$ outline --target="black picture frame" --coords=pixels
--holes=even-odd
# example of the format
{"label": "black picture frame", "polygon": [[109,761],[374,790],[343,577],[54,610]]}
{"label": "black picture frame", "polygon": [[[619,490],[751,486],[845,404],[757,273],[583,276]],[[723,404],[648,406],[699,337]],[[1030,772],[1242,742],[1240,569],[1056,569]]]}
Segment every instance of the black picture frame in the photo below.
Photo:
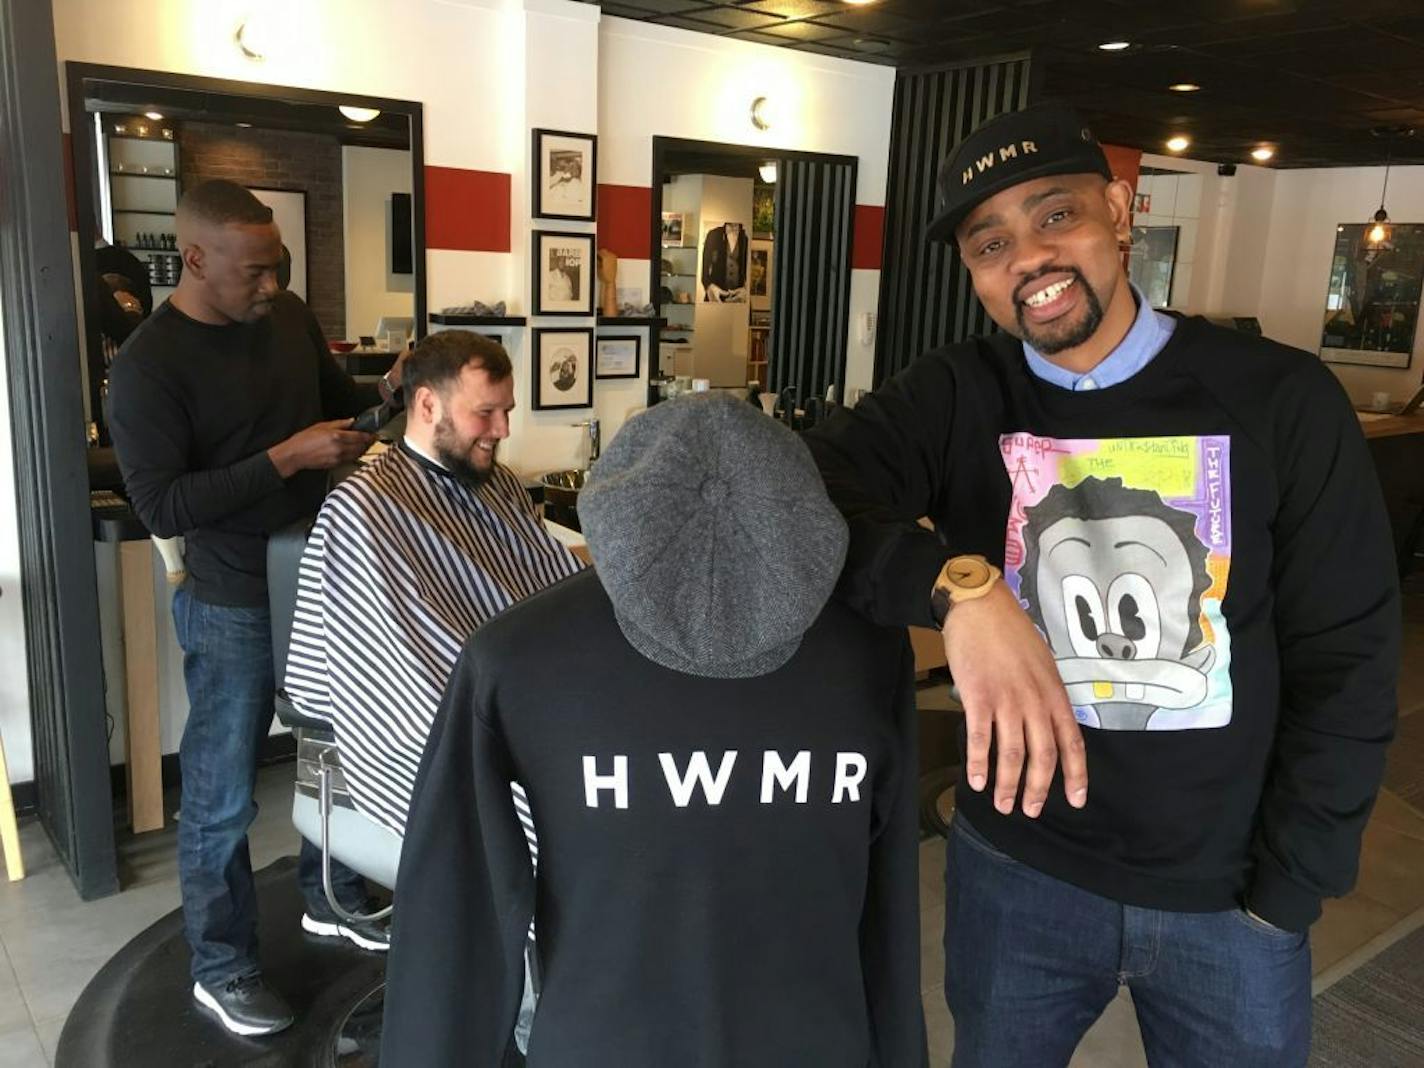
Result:
{"label": "black picture frame", "polygon": [[[591,327],[536,327],[531,330],[532,349],[531,360],[531,407],[537,411],[580,409],[593,407],[595,332]],[[572,351],[565,357],[554,345],[573,345]],[[572,367],[566,368],[559,366],[571,357],[574,361]],[[567,375],[572,377],[568,385],[561,384]]]}
{"label": "black picture frame", "polygon": [[[591,222],[596,220],[597,194],[597,135],[584,133],[537,128],[532,131],[532,149],[531,164],[533,217],[540,218]],[[555,172],[560,159],[577,168],[577,175],[555,186]],[[568,188],[569,182],[576,182],[581,188],[576,192]]]}
{"label": "black picture frame", "polygon": [[[534,230],[532,234],[531,298],[534,316],[592,317],[594,313],[594,278],[596,274],[595,235],[590,233]],[[567,248],[578,245],[580,255],[576,265],[562,265],[563,274],[568,275],[570,266],[577,266],[573,277],[559,280],[559,285],[570,284],[573,296],[567,300],[557,298],[553,288],[545,285],[553,278],[547,253],[560,244]]]}
{"label": "black picture frame", "polygon": [[[600,335],[596,338],[593,361],[594,377],[598,379],[636,379],[641,376],[642,336],[638,334],[620,335]],[[602,347],[610,342],[625,343],[631,342],[633,346],[633,363],[631,372],[620,371],[616,372],[605,372],[601,370],[602,362]]]}

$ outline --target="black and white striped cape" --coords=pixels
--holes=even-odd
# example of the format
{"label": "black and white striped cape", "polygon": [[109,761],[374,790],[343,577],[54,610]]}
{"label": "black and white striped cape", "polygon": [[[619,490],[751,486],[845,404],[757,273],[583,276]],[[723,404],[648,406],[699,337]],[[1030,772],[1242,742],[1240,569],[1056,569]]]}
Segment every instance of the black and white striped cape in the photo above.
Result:
{"label": "black and white striped cape", "polygon": [[[332,722],[351,795],[357,808],[403,836],[416,773],[433,719],[463,643],[476,628],[514,603],[579,570],[579,560],[547,532],[518,478],[498,465],[489,481],[475,491],[402,443],[336,486],[325,500],[302,559],[284,688],[300,712]],[[535,851],[527,802],[516,786],[515,794]]]}

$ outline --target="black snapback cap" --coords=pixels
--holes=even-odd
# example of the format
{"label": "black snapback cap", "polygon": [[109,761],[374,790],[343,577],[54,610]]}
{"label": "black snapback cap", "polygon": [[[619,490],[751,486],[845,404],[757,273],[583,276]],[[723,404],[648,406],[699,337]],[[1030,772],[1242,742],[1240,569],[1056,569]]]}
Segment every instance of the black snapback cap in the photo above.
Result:
{"label": "black snapback cap", "polygon": [[1073,109],[1048,103],[994,117],[971,132],[942,163],[937,177],[937,212],[926,230],[928,239],[953,243],[957,227],[972,210],[987,199],[1008,188],[1033,179],[1058,174],[1096,173],[1111,181],[1113,176],[1104,152],[1086,122]]}

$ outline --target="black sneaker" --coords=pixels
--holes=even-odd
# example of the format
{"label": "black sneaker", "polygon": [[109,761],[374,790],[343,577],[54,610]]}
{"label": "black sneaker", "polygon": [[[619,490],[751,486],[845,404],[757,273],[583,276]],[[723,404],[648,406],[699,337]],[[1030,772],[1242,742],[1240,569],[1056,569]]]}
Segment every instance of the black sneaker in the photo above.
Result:
{"label": "black sneaker", "polygon": [[266,985],[258,973],[230,980],[220,985],[211,985],[195,982],[192,994],[196,1002],[215,1016],[230,1032],[242,1036],[268,1035],[282,1031],[293,1023],[294,1015],[288,1004]]}
{"label": "black sneaker", "polygon": [[[309,906],[302,916],[301,926],[307,933],[321,937],[341,937],[362,949],[374,952],[387,952],[390,947],[390,929],[387,920],[371,921],[348,921],[341,919],[328,910],[318,914]],[[375,905],[369,901],[363,907],[363,911],[376,911]]]}

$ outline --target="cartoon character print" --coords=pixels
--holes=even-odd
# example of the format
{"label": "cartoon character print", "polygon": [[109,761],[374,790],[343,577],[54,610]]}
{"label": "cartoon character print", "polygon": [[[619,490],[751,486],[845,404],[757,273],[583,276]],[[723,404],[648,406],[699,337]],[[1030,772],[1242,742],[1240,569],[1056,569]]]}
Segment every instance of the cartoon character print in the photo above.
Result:
{"label": "cartoon character print", "polygon": [[1210,586],[1207,546],[1196,536],[1194,514],[1167,505],[1156,491],[1125,487],[1121,478],[1088,477],[1071,487],[1055,484],[1038,504],[1026,508],[1019,595],[1051,646],[1072,705],[1093,711],[1102,730],[1144,730],[1159,711],[1191,709],[1206,700],[1216,649],[1202,636],[1202,596]]}

